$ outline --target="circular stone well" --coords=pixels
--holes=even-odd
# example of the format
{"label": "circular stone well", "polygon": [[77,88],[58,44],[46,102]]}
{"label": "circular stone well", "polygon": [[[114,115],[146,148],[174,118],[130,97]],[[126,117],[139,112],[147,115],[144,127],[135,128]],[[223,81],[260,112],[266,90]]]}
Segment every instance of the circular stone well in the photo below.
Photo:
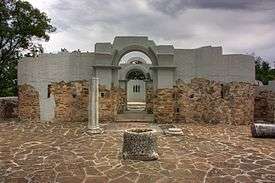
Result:
{"label": "circular stone well", "polygon": [[157,160],[159,156],[157,152],[157,137],[155,131],[151,129],[129,129],[131,130],[126,130],[124,131],[123,140],[123,145],[122,154],[124,159],[140,160],[147,161],[153,160]]}

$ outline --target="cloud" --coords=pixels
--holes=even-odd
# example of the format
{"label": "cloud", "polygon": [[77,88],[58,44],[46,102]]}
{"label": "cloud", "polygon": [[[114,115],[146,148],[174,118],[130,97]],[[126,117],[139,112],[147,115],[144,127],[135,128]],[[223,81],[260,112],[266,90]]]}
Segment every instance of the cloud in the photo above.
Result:
{"label": "cloud", "polygon": [[145,35],[154,40],[158,44],[172,44],[178,48],[194,48],[207,45],[219,46],[223,46],[225,53],[249,53],[256,52],[256,54],[269,58],[275,58],[275,52],[273,51],[275,47],[275,36],[274,32],[275,28],[275,1],[269,0],[173,0],[111,0],[81,0],[77,1],[63,0],[29,0],[35,6],[46,12],[52,19],[54,24],[58,29],[57,33],[52,34],[50,42],[44,44],[46,50],[51,52],[59,50],[64,47],[73,50],[79,49],[93,51],[95,42],[112,42],[114,37],[118,35]]}
{"label": "cloud", "polygon": [[164,12],[164,13],[174,15],[188,9],[214,9],[233,10],[246,10],[273,9],[274,7],[274,1],[272,0],[264,0],[266,1],[258,0],[149,0],[149,3],[158,10]]}

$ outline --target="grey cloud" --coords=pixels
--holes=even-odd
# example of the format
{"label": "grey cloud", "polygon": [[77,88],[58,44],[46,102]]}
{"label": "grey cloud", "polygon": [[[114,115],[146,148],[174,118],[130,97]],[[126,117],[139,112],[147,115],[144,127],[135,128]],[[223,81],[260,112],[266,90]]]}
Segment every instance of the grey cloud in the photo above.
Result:
{"label": "grey cloud", "polygon": [[224,46],[225,52],[235,52],[240,53],[255,52],[261,54],[265,54],[269,57],[275,57],[275,53],[269,50],[275,47],[274,44],[275,37],[274,33],[275,25],[275,1],[265,0],[240,0],[236,1],[232,0],[149,0],[81,0],[77,1],[65,0],[59,0],[50,7],[51,11],[51,16],[59,31],[49,44],[56,42],[58,47],[67,47],[72,50],[79,48],[88,50],[92,50],[95,43],[98,42],[112,41],[114,36],[119,35],[145,35],[149,37],[159,44],[173,44],[177,47],[186,48],[191,48],[209,45],[213,45]]}
{"label": "grey cloud", "polygon": [[190,8],[205,9],[216,9],[235,10],[254,10],[265,9],[263,10],[273,9],[275,6],[275,1],[273,0],[149,0],[150,5],[160,11],[167,14],[174,15],[180,13],[185,10]]}

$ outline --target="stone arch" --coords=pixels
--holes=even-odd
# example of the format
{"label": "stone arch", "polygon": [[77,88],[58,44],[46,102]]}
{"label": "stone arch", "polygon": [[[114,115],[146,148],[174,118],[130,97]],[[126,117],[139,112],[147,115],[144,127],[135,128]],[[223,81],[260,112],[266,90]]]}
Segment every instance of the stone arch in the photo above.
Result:
{"label": "stone arch", "polygon": [[133,57],[129,59],[126,61],[126,64],[130,64],[134,61],[138,61],[142,63],[143,64],[147,64],[146,60],[140,57]]}
{"label": "stone arch", "polygon": [[139,51],[143,53],[149,57],[152,63],[152,65],[157,66],[158,64],[158,62],[157,57],[155,53],[149,46],[149,48],[143,47],[145,46],[135,45],[130,45],[132,46],[128,46],[118,51],[117,49],[115,52],[112,61],[112,65],[117,66],[118,66],[122,57],[128,53],[135,51]]}

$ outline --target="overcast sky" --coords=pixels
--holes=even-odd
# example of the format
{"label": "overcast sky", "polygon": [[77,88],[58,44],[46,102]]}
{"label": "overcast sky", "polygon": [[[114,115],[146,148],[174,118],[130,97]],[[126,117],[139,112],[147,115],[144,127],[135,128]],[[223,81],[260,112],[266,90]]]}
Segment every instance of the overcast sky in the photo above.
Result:
{"label": "overcast sky", "polygon": [[268,59],[275,61],[275,0],[28,0],[34,6],[47,13],[52,20],[52,23],[57,27],[57,31],[51,35],[51,40],[47,43],[43,44],[47,52],[57,52],[62,48],[66,48],[71,51],[78,49],[85,51],[93,51],[95,42],[112,42],[114,37],[118,35],[126,36],[133,35],[145,35],[156,42],[156,44],[172,44],[177,48],[195,48],[208,45],[217,46],[223,46],[225,53],[255,53]]}

